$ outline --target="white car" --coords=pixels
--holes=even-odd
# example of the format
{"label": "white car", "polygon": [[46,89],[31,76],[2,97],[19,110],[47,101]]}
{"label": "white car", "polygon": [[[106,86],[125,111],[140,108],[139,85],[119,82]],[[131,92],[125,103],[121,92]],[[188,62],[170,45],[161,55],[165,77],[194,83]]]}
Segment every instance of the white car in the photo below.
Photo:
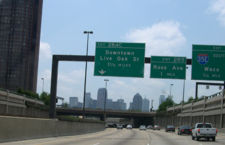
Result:
{"label": "white car", "polygon": [[196,138],[198,140],[201,138],[206,138],[208,141],[211,137],[212,141],[215,141],[216,140],[216,136],[218,131],[216,128],[213,128],[211,123],[197,123],[194,128],[193,130],[192,128],[192,140],[194,140]]}
{"label": "white car", "polygon": [[126,128],[128,129],[132,129],[132,125],[128,124]]}
{"label": "white car", "polygon": [[141,130],[146,130],[146,126],[144,125],[142,125],[138,128]]}

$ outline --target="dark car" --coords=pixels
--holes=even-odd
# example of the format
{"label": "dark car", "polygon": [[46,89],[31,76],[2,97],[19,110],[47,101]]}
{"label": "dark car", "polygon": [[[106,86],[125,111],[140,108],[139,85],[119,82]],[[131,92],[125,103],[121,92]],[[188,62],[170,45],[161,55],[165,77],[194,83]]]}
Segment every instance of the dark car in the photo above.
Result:
{"label": "dark car", "polygon": [[178,129],[178,133],[177,131],[178,135],[186,134],[191,135],[192,133],[192,128],[191,127],[187,125],[182,125],[184,126],[180,126]]}
{"label": "dark car", "polygon": [[166,132],[173,131],[171,132],[175,132],[175,127],[172,125],[167,125],[165,129]]}

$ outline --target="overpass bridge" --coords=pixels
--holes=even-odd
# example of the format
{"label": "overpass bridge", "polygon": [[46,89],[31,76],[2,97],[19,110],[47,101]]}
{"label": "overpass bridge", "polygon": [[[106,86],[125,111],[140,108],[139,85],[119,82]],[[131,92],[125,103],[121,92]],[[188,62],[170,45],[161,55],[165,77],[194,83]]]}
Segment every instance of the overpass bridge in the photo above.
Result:
{"label": "overpass bridge", "polygon": [[[148,125],[150,124],[154,124],[154,119],[156,112],[136,112],[126,111],[122,111],[106,110],[106,112],[103,111],[105,110],[101,110],[85,109],[85,116],[99,117],[101,119],[99,120],[104,120],[105,117],[123,118],[127,118],[133,121],[134,126],[137,127],[142,124]],[[65,108],[56,108],[56,115],[83,115],[83,109]]]}
{"label": "overpass bridge", "polygon": [[[88,116],[101,117],[105,115],[103,114],[106,113],[107,118],[108,117],[112,117],[129,118],[136,118],[143,117],[145,118],[154,117],[156,113],[154,112],[137,112],[125,111],[121,111],[107,110],[104,113],[104,110],[85,109],[85,116]],[[83,115],[83,111],[82,109],[66,108],[57,108],[56,110],[56,114],[59,115]]]}

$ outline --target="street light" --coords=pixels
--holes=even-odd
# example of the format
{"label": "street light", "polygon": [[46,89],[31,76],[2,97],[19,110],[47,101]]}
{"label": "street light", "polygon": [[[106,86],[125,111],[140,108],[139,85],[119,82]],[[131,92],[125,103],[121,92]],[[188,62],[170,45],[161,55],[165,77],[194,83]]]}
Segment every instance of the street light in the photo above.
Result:
{"label": "street light", "polygon": [[106,107],[107,93],[107,83],[109,80],[108,79],[104,79],[105,83],[105,92],[104,105],[104,121],[106,118]]}
{"label": "street light", "polygon": [[[84,87],[83,102],[83,118],[85,114],[85,103],[86,89],[86,84],[87,70],[87,60],[85,63],[85,74]],[[89,38],[89,34],[93,34],[93,31],[85,31],[82,33],[87,34],[87,43],[86,52],[86,56],[88,56],[88,50]]]}
{"label": "street light", "polygon": [[44,91],[44,78],[41,78],[42,82],[42,94]]}
{"label": "street light", "polygon": [[[184,101],[185,93],[185,80],[184,78],[183,85],[183,91],[182,104],[182,112],[183,110]],[[186,67],[186,71],[188,68],[189,67]]]}
{"label": "street light", "polygon": [[175,84],[170,84],[170,97],[172,98],[171,94],[172,86]]}

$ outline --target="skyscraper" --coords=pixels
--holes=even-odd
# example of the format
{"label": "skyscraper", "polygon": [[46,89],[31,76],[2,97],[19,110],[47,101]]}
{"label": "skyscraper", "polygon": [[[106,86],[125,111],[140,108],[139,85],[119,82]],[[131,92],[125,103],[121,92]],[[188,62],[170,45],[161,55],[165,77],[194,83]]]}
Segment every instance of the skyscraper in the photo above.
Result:
{"label": "skyscraper", "polygon": [[165,100],[166,102],[166,99],[164,95],[160,95],[159,101],[159,105],[161,105]]}
{"label": "skyscraper", "polygon": [[138,93],[134,96],[132,106],[132,110],[138,111],[142,111],[142,96]]}
{"label": "skyscraper", "polygon": [[118,110],[126,110],[126,102],[125,104],[124,99],[118,99],[117,102],[118,106]]}
{"label": "skyscraper", "polygon": [[[107,98],[107,92],[106,88],[100,88],[98,89],[97,98],[97,108],[100,109],[104,109],[105,98],[106,100]],[[107,107],[107,104],[106,105]]]}
{"label": "skyscraper", "polygon": [[43,0],[0,0],[0,81],[0,88],[3,88],[11,90],[16,90],[19,88],[36,92],[37,80],[38,59],[39,55],[40,32],[42,12],[42,8]]}
{"label": "skyscraper", "polygon": [[149,112],[149,109],[150,103],[148,99],[144,98],[142,102],[142,112]]}
{"label": "skyscraper", "polygon": [[90,108],[92,100],[91,95],[90,91],[89,93],[88,91],[85,96],[85,108]]}
{"label": "skyscraper", "polygon": [[69,100],[69,107],[73,108],[74,107],[78,107],[79,106],[78,97],[70,97]]}

